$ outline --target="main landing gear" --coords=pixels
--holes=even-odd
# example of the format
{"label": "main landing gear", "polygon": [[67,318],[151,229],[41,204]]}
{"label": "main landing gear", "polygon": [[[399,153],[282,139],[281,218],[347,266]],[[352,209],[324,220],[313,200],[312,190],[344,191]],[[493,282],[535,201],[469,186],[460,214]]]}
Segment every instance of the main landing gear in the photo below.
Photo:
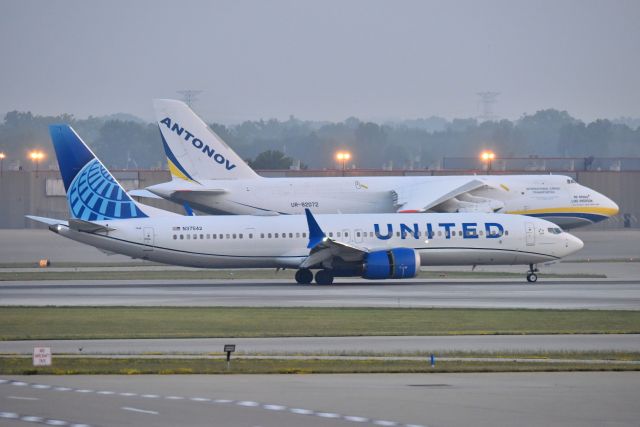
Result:
{"label": "main landing gear", "polygon": [[298,284],[309,284],[312,282],[313,278],[313,274],[310,270],[305,268],[306,269],[301,269],[297,271],[295,275],[295,279]]}
{"label": "main landing gear", "polygon": [[539,271],[536,266],[533,265],[535,264],[531,264],[529,265],[530,269],[529,272],[527,274],[527,280],[529,283],[533,283],[537,281],[538,278],[536,272],[538,272]]}
{"label": "main landing gear", "polygon": [[[318,270],[315,275],[315,280],[318,285],[328,285],[333,284],[334,276],[331,270]],[[295,277],[296,282],[300,284],[309,284],[313,281],[314,275],[310,270],[305,268],[306,269],[301,269],[296,272]]]}

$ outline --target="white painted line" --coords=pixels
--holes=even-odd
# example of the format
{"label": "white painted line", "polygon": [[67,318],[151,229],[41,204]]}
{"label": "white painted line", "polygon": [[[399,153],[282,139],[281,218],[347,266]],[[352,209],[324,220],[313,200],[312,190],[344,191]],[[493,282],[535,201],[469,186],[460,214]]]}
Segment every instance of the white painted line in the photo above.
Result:
{"label": "white painted line", "polygon": [[159,398],[159,395],[153,394],[143,394],[141,395],[140,396],[140,397],[147,398]]}
{"label": "white painted line", "polygon": [[37,389],[50,389],[51,387],[50,385],[38,384],[34,384],[30,387]]}
{"label": "white painted line", "polygon": [[46,425],[61,426],[65,426],[69,424],[68,422],[62,420],[50,419],[48,420],[46,420],[45,423]]}
{"label": "white painted line", "polygon": [[8,399],[20,400],[35,401],[39,400],[38,398],[30,397],[12,396],[7,396]]}
{"label": "white painted line", "polygon": [[315,412],[307,409],[297,408],[291,408],[290,407],[289,412],[297,414],[306,415],[310,415],[314,413]]}
{"label": "white painted line", "polygon": [[340,418],[340,414],[323,412],[319,412],[315,414],[317,415],[315,416],[326,418]]}
{"label": "white painted line", "polygon": [[426,427],[422,425],[411,424],[407,424],[403,427]]}
{"label": "white painted line", "polygon": [[85,389],[78,389],[74,390],[75,392],[82,393],[93,393],[94,391],[95,390]]}
{"label": "white painted line", "polygon": [[369,419],[367,418],[356,416],[344,416],[343,418],[348,421],[362,423],[369,422]]}
{"label": "white painted line", "polygon": [[29,383],[18,381],[13,381],[12,380],[11,385],[18,386],[27,386],[28,384]]}
{"label": "white painted line", "polygon": [[22,416],[20,419],[21,421],[32,422],[40,423],[44,421],[45,420],[41,417],[35,416]]}
{"label": "white painted line", "polygon": [[19,415],[15,413],[9,412],[0,412],[0,418],[11,419],[15,419],[19,418]]}
{"label": "white painted line", "polygon": [[216,399],[212,402],[217,403],[231,403],[235,402],[233,400],[223,399]]}
{"label": "white painted line", "polygon": [[90,425],[84,424],[71,424],[70,427],[91,427]]}
{"label": "white painted line", "polygon": [[192,397],[188,400],[199,402],[208,402],[212,400],[208,398],[198,397]]}
{"label": "white painted line", "polygon": [[112,391],[111,391],[98,391],[97,394],[102,395],[112,395],[116,393]]}
{"label": "white painted line", "polygon": [[376,420],[372,422],[376,425],[391,427],[392,426],[396,426],[399,424],[396,422],[384,420]]}
{"label": "white painted line", "polygon": [[184,400],[184,397],[178,396],[166,396],[165,399],[170,400]]}
{"label": "white painted line", "polygon": [[240,406],[251,407],[255,407],[259,406],[259,404],[258,402],[250,401],[239,401],[235,403]]}
{"label": "white painted line", "polygon": [[155,411],[147,410],[140,409],[131,407],[121,407],[121,409],[128,411],[134,412],[147,414],[158,415],[159,413]]}
{"label": "white painted line", "polygon": [[280,405],[266,404],[262,406],[264,409],[276,411],[281,411],[286,409],[286,406]]}
{"label": "white painted line", "polygon": [[0,379],[0,384],[4,384],[9,382],[9,380],[7,379]]}
{"label": "white painted line", "polygon": [[69,391],[73,389],[66,387],[65,387],[56,387],[52,390],[59,391]]}
{"label": "white painted line", "polygon": [[137,396],[137,393],[123,392],[118,394],[121,396],[129,397],[136,396]]}

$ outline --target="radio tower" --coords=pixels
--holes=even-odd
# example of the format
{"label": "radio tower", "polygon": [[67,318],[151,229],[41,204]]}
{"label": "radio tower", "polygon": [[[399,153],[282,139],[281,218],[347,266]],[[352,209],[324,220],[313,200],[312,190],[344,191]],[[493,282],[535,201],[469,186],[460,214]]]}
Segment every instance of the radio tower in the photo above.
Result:
{"label": "radio tower", "polygon": [[204,91],[200,90],[180,90],[176,92],[182,95],[182,97],[183,101],[191,108],[193,103],[197,100],[198,95],[202,93]]}
{"label": "radio tower", "polygon": [[497,98],[500,93],[496,92],[486,91],[477,93],[479,97],[479,101],[482,105],[482,113],[477,117],[483,121],[491,121],[495,120],[499,117],[493,113],[493,105],[497,102]]}

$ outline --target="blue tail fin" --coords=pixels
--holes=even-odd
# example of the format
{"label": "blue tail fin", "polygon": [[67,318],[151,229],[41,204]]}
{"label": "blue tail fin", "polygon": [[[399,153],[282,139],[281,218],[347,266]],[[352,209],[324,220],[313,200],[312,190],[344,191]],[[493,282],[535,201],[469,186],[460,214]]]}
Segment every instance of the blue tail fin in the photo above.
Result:
{"label": "blue tail fin", "polygon": [[69,125],[50,125],[49,129],[59,165],[67,196],[70,212],[73,218],[81,219],[86,221],[138,218],[148,217],[138,205],[126,192],[89,148]]}

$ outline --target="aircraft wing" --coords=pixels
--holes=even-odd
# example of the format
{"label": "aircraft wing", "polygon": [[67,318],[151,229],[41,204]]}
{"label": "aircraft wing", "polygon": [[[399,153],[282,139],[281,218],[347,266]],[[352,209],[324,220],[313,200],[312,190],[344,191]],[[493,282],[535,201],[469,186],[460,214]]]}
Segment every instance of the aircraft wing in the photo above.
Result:
{"label": "aircraft wing", "polygon": [[77,231],[92,233],[101,232],[106,232],[115,230],[115,228],[109,227],[89,221],[78,219],[70,219],[68,222],[70,229]]}
{"label": "aircraft wing", "polygon": [[360,247],[346,243],[337,241],[326,236],[319,226],[309,209],[305,209],[309,230],[309,239],[308,248],[311,250],[309,256],[301,263],[300,268],[309,268],[315,265],[321,264],[336,257],[342,258],[345,262],[362,260],[369,251],[365,248]]}
{"label": "aircraft wing", "polygon": [[409,213],[426,212],[446,203],[450,201],[449,206],[444,207],[441,211],[456,211],[454,206],[459,206],[460,201],[456,198],[486,185],[485,183],[475,178],[471,177],[465,181],[454,179],[450,181],[441,181],[432,184],[420,183],[402,187],[394,190],[394,197],[396,200],[397,211],[401,213]]}
{"label": "aircraft wing", "polygon": [[161,199],[163,198],[145,189],[135,189],[128,192],[130,196],[146,198]]}

